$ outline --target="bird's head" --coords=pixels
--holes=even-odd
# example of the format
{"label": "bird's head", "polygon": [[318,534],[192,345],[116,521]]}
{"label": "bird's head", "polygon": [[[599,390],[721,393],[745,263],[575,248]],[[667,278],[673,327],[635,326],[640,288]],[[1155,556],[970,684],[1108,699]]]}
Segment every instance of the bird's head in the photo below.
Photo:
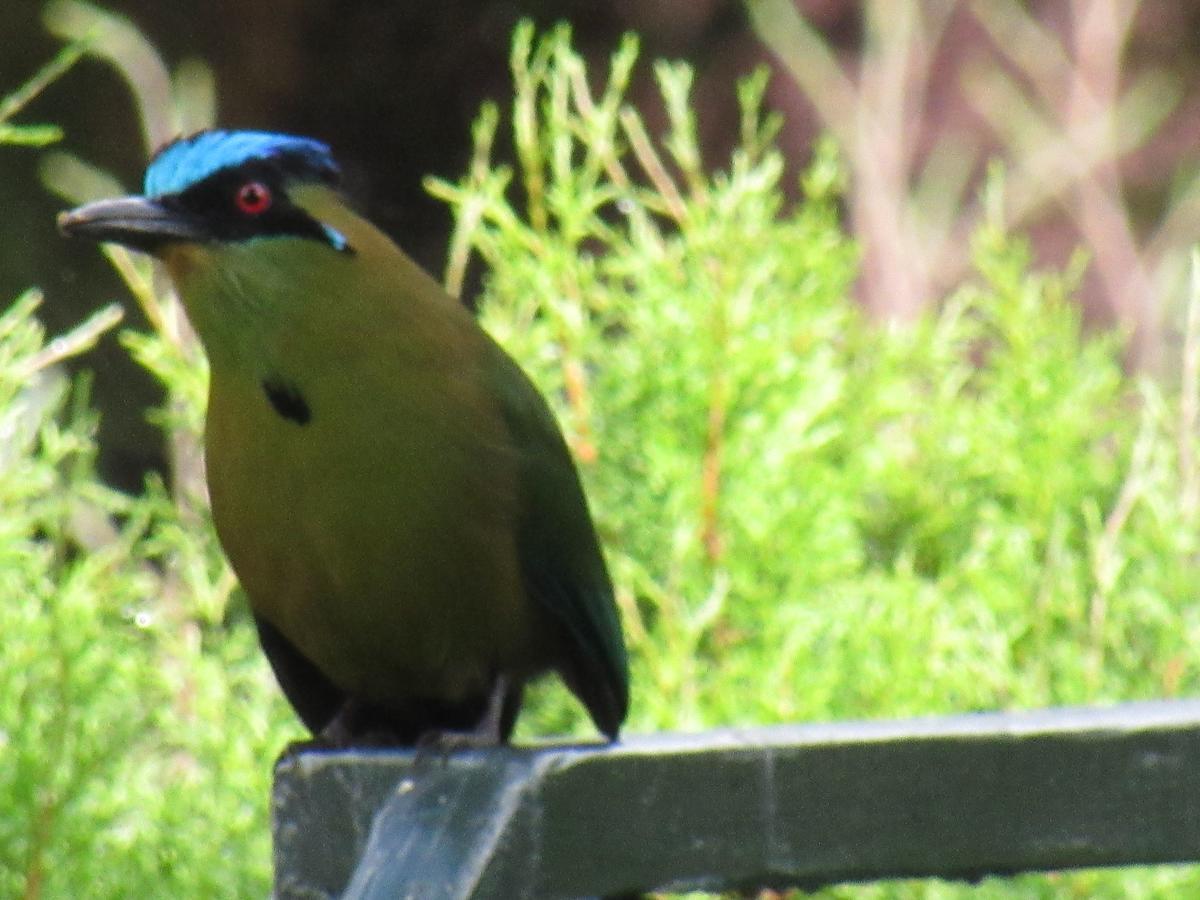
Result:
{"label": "bird's head", "polygon": [[[308,357],[352,353],[353,342],[380,328],[381,316],[402,316],[405,324],[393,330],[413,333],[464,311],[386,235],[352,209],[338,188],[339,168],[325,143],[308,138],[266,132],[211,130],[177,140],[158,152],[147,167],[142,195],[98,201],[61,214],[57,222],[63,234],[122,245],[160,258],[215,368],[235,363],[262,367],[300,341]],[[438,319],[421,313],[429,306],[460,311]]]}
{"label": "bird's head", "polygon": [[319,185],[327,193],[336,186],[341,173],[326,145],[313,139],[267,132],[209,130],[173,142],[160,149],[146,169],[143,195],[98,201],[61,214],[57,225],[66,235],[119,244],[161,257],[182,245],[237,244],[277,238],[308,239],[339,253],[354,253],[344,233],[322,219],[303,195],[306,188]]}
{"label": "bird's head", "polygon": [[255,359],[267,353],[277,330],[294,326],[317,330],[336,327],[315,317],[323,304],[324,314],[355,317],[360,311],[350,303],[319,304],[324,296],[360,296],[354,284],[379,277],[380,261],[401,255],[393,243],[348,206],[338,188],[340,172],[327,145],[309,138],[258,131],[209,130],[172,142],[159,151],[146,168],[143,194],[94,202],[59,215],[58,226],[65,235],[118,244],[161,258],[211,358],[236,354],[239,359]]}

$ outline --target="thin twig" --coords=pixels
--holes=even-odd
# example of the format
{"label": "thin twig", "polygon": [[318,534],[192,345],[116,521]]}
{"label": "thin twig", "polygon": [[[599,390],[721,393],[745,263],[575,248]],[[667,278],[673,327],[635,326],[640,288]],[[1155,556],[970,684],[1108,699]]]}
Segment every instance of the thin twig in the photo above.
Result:
{"label": "thin twig", "polygon": [[105,59],[121,73],[134,96],[143,128],[143,140],[147,152],[151,152],[178,134],[178,124],[171,101],[171,78],[161,58],[155,49],[130,21],[119,15],[77,0],[56,0],[46,7],[44,17],[48,31],[72,41],[86,41],[88,52]]}
{"label": "thin twig", "polygon": [[1127,474],[1112,508],[1105,519],[1103,529],[1096,542],[1093,557],[1092,570],[1095,586],[1089,605],[1089,623],[1094,672],[1098,674],[1103,669],[1105,657],[1104,636],[1108,610],[1108,598],[1116,583],[1118,575],[1117,556],[1119,539],[1143,490],[1144,476],[1154,444],[1154,424],[1153,413],[1149,403],[1144,403],[1139,431],[1134,443]]}
{"label": "thin twig", "polygon": [[621,109],[619,117],[623,129],[630,142],[634,154],[649,179],[666,203],[669,214],[679,223],[683,223],[687,217],[686,206],[679,191],[653,146],[638,115],[630,108]]}
{"label": "thin twig", "polygon": [[[721,502],[728,410],[730,390],[727,369],[727,359],[729,332],[726,304],[727,291],[719,287],[712,292],[711,339],[716,351],[709,382],[705,446],[702,464],[701,503],[701,540],[709,561],[714,564],[720,561],[724,548],[721,518]],[[715,278],[719,279],[721,275],[719,262],[713,260],[710,264]]]}
{"label": "thin twig", "polygon": [[1116,126],[1112,115],[1117,102],[1122,53],[1130,23],[1130,4],[1109,0],[1071,0],[1076,21],[1074,58],[1064,122],[1070,144],[1083,147],[1082,132],[1092,131],[1093,123],[1102,123],[1101,135],[1104,151],[1090,178],[1080,180],[1077,190],[1077,224],[1094,253],[1095,267],[1105,285],[1110,304],[1119,318],[1133,328],[1133,363],[1145,360],[1151,341],[1150,317],[1154,304],[1153,289],[1143,268],[1139,250],[1122,197],[1114,134]]}
{"label": "thin twig", "polygon": [[724,551],[720,511],[728,396],[728,386],[723,369],[719,368],[711,374],[706,436],[702,467],[701,541],[709,561],[716,564],[721,558]]}
{"label": "thin twig", "polygon": [[119,305],[114,303],[103,308],[67,333],[52,340],[23,364],[23,374],[28,377],[42,370],[86,351],[93,347],[103,334],[117,325],[123,319],[123,310]]}
{"label": "thin twig", "polygon": [[1180,505],[1185,521],[1194,522],[1200,497],[1200,479],[1196,464],[1195,449],[1197,434],[1197,417],[1200,410],[1200,249],[1193,248],[1190,263],[1190,288],[1188,295],[1182,362],[1179,409],[1179,425],[1177,439],[1180,476],[1182,481]]}
{"label": "thin twig", "polygon": [[61,76],[78,61],[87,49],[87,41],[81,40],[66,47],[16,90],[9,93],[0,100],[0,122],[5,122],[21,111],[26,105],[34,99],[50,84]]}

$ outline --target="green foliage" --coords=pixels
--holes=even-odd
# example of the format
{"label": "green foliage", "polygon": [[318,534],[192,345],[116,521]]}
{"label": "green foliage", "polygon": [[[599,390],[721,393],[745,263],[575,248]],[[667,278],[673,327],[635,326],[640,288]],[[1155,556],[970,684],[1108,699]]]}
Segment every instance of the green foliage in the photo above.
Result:
{"label": "green foliage", "polygon": [[[30,290],[0,315],[0,635],[0,897],[265,897],[271,877],[267,810],[271,759],[298,731],[261,658],[252,629],[228,600],[235,584],[195,495],[179,482],[170,490],[153,477],[138,497],[121,493],[101,484],[95,470],[95,415],[87,409],[87,380],[72,385],[55,364],[85,350],[122,318],[119,307],[107,307],[69,333],[48,342],[34,315],[42,295]],[[186,444],[198,434],[204,373],[176,333],[162,303],[149,308],[161,330],[152,335],[126,335],[135,356],[168,383],[170,398],[161,417],[175,443]],[[73,48],[0,105],[1,124],[79,54]],[[144,269],[119,254],[115,259],[136,289],[148,290]],[[37,134],[0,131],[0,143],[29,143]]]}
{"label": "green foliage", "polygon": [[249,628],[222,618],[232,583],[205,522],[188,522],[157,479],[138,497],[127,496],[102,485],[95,474],[94,416],[86,410],[86,385],[72,386],[48,366],[113,322],[113,315],[48,344],[32,316],[38,297],[30,292],[0,317],[0,431],[6,436],[0,474],[0,633],[5,634],[0,679],[0,794],[6,801],[0,820],[0,895],[16,897],[263,896],[270,878],[266,807],[271,755],[279,750],[287,721]]}
{"label": "green foliage", "polygon": [[[614,58],[608,83],[595,96],[564,30],[535,45],[528,29],[516,41],[515,172],[488,161],[498,116],[487,109],[476,128],[476,162],[460,185],[432,184],[458,213],[451,286],[472,250],[487,263],[481,318],[553,399],[579,457],[615,574],[635,659],[633,731],[1090,703],[1195,693],[1200,687],[1196,496],[1194,383],[1179,392],[1123,374],[1116,335],[1086,335],[1073,297],[1085,260],[1061,274],[1033,271],[1028,242],[1005,231],[1002,172],[993,172],[983,201],[989,215],[971,243],[975,276],[929,314],[904,325],[867,322],[849,297],[857,255],[838,222],[838,190],[845,178],[835,148],[823,143],[802,183],[804,199],[785,211],[771,123],[758,118],[764,75],[742,83],[743,141],[724,172],[709,177],[700,166],[686,67],[662,64],[655,68],[669,120],[661,154],[621,97],[636,48],[627,42]],[[1193,869],[1065,876],[1052,889],[1142,893],[1200,883]],[[524,724],[533,732],[584,724],[576,706],[554,689],[542,692]],[[1010,891],[1052,892],[1045,879],[1027,879]],[[904,896],[927,888],[895,887]]]}
{"label": "green foliage", "polygon": [[33,125],[12,123],[11,119],[15,116],[48,85],[70,68],[83,55],[84,43],[75,43],[64,48],[47,64],[18,89],[0,99],[0,144],[21,144],[31,146],[45,146],[61,139],[61,131],[57,126],[42,124]]}
{"label": "green foliage", "polygon": [[[1123,375],[1114,336],[1085,336],[1072,296],[1083,263],[1062,274],[1032,271],[1027,243],[1007,233],[999,213],[1002,178],[991,178],[988,221],[972,241],[976,277],[920,320],[886,327],[866,320],[850,297],[858,253],[841,228],[838,201],[846,178],[836,148],[823,142],[802,182],[803,201],[785,209],[773,120],[759,116],[765,74],[742,83],[742,143],[721,174],[701,167],[686,66],[657,65],[669,130],[658,142],[623,100],[637,46],[624,42],[599,93],[561,30],[540,41],[525,27],[514,44],[516,171],[489,162],[500,115],[488,108],[475,128],[476,160],[461,184],[430,183],[458,217],[446,281],[456,289],[472,252],[488,264],[480,316],[554,401],[579,460],[613,569],[635,662],[632,731],[1110,701],[1200,690],[1200,617],[1196,610],[1196,379],[1179,392]],[[49,364],[93,340],[111,314],[60,344],[45,344],[27,295],[0,322],[0,497],[0,634],[0,797],[0,894],[30,896],[264,896],[269,886],[267,799],[272,758],[297,731],[259,654],[191,478],[205,371],[171,301],[155,296],[147,269],[118,251],[110,253],[156,330],[124,340],[169,390],[160,419],[175,448],[172,486],[151,479],[141,496],[123,496],[97,482],[86,392],[54,376]],[[984,896],[1172,896],[1200,885],[1192,867],[988,881]],[[523,736],[588,730],[580,707],[553,685],[537,690],[522,724]],[[966,887],[917,882],[830,890],[832,896],[960,896]]]}
{"label": "green foliage", "polygon": [[[482,320],[532,372],[571,429],[618,578],[639,663],[634,727],[657,728],[1107,701],[1196,689],[1195,617],[1187,606],[1200,584],[1193,561],[1195,505],[1180,494],[1179,426],[1160,387],[1124,376],[1114,336],[1086,337],[1072,296],[1084,261],[1063,274],[1032,272],[1027,242],[1006,233],[1001,215],[1002,175],[994,172],[987,197],[990,218],[973,239],[976,278],[925,317],[902,327],[868,323],[848,299],[856,257],[839,224],[837,186],[844,181],[836,151],[824,143],[804,180],[805,198],[792,211],[781,212],[781,158],[770,146],[772,123],[757,118],[764,78],[758,74],[742,85],[743,141],[725,174],[704,175],[687,101],[688,69],[661,63],[656,70],[670,121],[662,159],[620,97],[636,49],[628,43],[616,56],[607,88],[594,99],[563,31],[534,48],[527,30],[518,39],[514,65],[525,91],[514,112],[519,173],[487,164],[497,118],[488,110],[476,128],[477,162],[461,186],[433,185],[458,211],[458,248],[474,248],[488,264]],[[523,214],[510,204],[512,180],[526,187]],[[625,166],[638,164],[652,186],[641,188]]]}

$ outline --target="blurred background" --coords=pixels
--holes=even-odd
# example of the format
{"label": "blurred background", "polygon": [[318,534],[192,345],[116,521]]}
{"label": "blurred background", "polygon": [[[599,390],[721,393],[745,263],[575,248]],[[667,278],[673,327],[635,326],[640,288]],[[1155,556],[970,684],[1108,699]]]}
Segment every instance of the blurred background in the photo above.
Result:
{"label": "blurred background", "polygon": [[[113,254],[126,284],[93,245],[61,239],[53,216],[70,201],[137,189],[149,152],[178,134],[210,122],[315,135],[333,145],[350,194],[389,233],[435,274],[476,259],[462,297],[547,393],[581,465],[616,584],[638,685],[629,732],[1200,696],[1200,262],[1188,286],[1189,254],[1200,236],[1200,5],[1165,0],[445,0],[443,3],[6,0],[0,16],[0,296],[38,286],[36,316],[57,336],[113,300],[131,327],[107,334],[76,362],[95,371],[101,476],[95,473],[87,377],[72,388],[53,365],[87,348],[118,311],[48,344],[35,320],[36,290],[0,299],[0,896],[265,896],[271,877],[268,760],[302,733],[270,677],[238,590],[209,526],[197,463],[206,369],[145,260]],[[1200,866],[993,881],[975,889],[948,885],[832,889],[827,896],[1200,896]],[[553,687],[534,695],[522,720],[530,735],[590,734],[570,698]],[[60,75],[26,105],[14,92],[57,55]],[[528,124],[507,193],[496,166],[513,157],[514,118]],[[17,126],[62,126],[62,141],[34,147],[39,131]],[[496,148],[472,155],[491,122]],[[773,115],[756,117],[760,87]]]}
{"label": "blurred background", "polygon": [[[634,30],[643,38],[642,59],[683,58],[697,68],[694,96],[706,162],[720,165],[737,139],[737,106],[730,85],[760,64],[773,69],[767,102],[785,116],[781,142],[794,173],[806,164],[814,136],[830,131],[846,155],[851,173],[844,215],[864,254],[857,297],[876,316],[908,318],[955,285],[966,273],[969,235],[981,216],[976,194],[989,159],[1004,161],[1008,221],[1033,236],[1038,262],[1061,265],[1081,246],[1090,256],[1082,294],[1090,323],[1126,329],[1128,365],[1155,371],[1176,336],[1184,248],[1200,231],[1200,208],[1195,149],[1200,133],[1200,6],[1163,0],[928,0],[903,2],[836,0],[454,0],[437,4],[265,0],[257,3],[165,4],[148,0],[114,0],[103,7],[132,24],[156,46],[170,68],[190,67],[213,83],[219,124],[299,132],[329,141],[347,169],[348,188],[368,214],[435,274],[443,268],[451,216],[421,185],[425,175],[456,179],[468,165],[470,123],[484,100],[510,98],[509,38],[518,19],[572,24],[575,44],[600,70],[623,31]],[[37,186],[43,151],[30,148],[0,153],[0,297],[37,283],[50,297],[42,313],[53,330],[74,322],[101,300],[122,295],[116,277],[92,248],[55,239],[53,216],[62,203]],[[49,88],[24,114],[25,120],[59,122],[67,132],[63,147],[136,187],[147,155],[137,109],[114,66],[90,57]],[[142,418],[154,388],[111,340],[87,361],[98,370],[96,400],[104,411],[102,471],[117,484],[136,488],[145,467],[158,465],[157,434]],[[85,26],[87,6],[15,0],[6,5],[0,85],[18,85]],[[651,126],[663,119],[645,61],[631,91]]]}

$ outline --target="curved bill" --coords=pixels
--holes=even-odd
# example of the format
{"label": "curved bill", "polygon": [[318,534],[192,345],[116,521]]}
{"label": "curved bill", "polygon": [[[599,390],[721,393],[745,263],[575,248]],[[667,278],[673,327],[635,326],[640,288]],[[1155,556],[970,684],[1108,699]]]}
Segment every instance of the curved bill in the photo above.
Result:
{"label": "curved bill", "polygon": [[143,252],[153,252],[164,244],[174,242],[196,242],[210,239],[200,220],[178,210],[171,209],[154,200],[138,196],[121,198],[97,201],[60,214],[57,218],[58,229],[66,236],[86,238],[100,242],[118,243]]}

